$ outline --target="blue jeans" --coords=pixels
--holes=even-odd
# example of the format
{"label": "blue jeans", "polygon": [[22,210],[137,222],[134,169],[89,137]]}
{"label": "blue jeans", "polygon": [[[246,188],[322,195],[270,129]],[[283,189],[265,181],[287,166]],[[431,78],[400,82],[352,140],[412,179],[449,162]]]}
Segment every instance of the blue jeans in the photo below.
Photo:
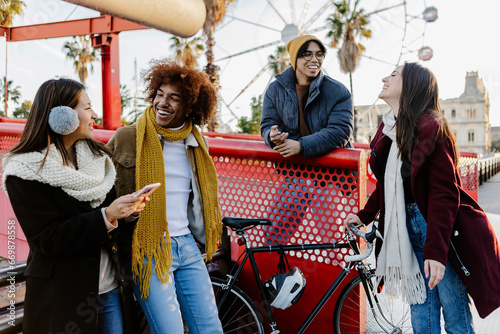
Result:
{"label": "blue jeans", "polygon": [[99,295],[98,299],[99,303],[98,324],[98,334],[123,334],[123,329],[122,312],[120,298],[120,291],[118,287],[108,292],[100,295]]}
{"label": "blue jeans", "polygon": [[133,290],[145,314],[152,333],[167,334],[167,333],[180,334],[184,333],[183,318],[191,334],[205,333],[210,334],[223,333],[221,324],[218,317],[218,313],[214,295],[209,275],[199,249],[193,236],[190,234],[171,238],[173,260],[170,267],[168,283],[162,284],[155,272],[155,264],[153,259],[153,267],[149,292],[149,296],[146,300],[142,300],[139,285],[133,283]]}
{"label": "blue jeans", "polygon": [[468,333],[474,333],[473,321],[470,309],[471,303],[466,289],[455,271],[450,264],[447,264],[443,278],[433,290],[430,290],[428,286],[429,279],[425,277],[423,255],[427,229],[427,223],[414,202],[406,206],[406,219],[408,232],[412,246],[419,263],[422,274],[424,276],[427,296],[426,300],[424,304],[419,304],[411,305],[411,318],[413,330],[415,334],[441,333],[440,321],[441,309],[442,309],[446,332],[455,334]]}

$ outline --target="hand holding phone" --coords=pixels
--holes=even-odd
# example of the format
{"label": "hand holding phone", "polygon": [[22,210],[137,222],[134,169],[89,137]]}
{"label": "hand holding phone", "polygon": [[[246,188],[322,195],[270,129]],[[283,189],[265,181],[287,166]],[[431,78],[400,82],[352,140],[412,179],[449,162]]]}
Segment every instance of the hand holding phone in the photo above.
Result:
{"label": "hand holding phone", "polygon": [[161,183],[155,183],[147,185],[140,190],[135,193],[134,198],[139,199],[140,196],[144,195],[148,196],[152,194],[159,186],[160,188]]}

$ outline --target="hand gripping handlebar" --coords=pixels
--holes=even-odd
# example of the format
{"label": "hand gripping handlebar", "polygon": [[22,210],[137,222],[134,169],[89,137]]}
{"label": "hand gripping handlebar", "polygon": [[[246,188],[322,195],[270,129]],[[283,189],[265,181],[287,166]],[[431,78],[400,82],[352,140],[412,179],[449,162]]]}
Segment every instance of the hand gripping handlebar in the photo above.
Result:
{"label": "hand gripping handlebar", "polygon": [[367,247],[365,252],[361,254],[353,255],[348,255],[344,258],[346,262],[354,262],[363,260],[370,256],[373,250],[373,242],[376,238],[378,233],[379,237],[380,235],[375,225],[372,224],[372,230],[368,233],[363,232],[351,224],[349,227],[352,233],[358,236],[366,241],[366,245]]}

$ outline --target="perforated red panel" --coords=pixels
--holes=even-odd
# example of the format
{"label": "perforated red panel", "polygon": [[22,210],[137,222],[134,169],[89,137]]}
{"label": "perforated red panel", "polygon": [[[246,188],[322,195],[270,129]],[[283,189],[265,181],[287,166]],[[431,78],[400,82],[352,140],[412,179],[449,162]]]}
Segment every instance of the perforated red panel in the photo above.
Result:
{"label": "perforated red panel", "polygon": [[[7,152],[15,146],[18,142],[20,137],[18,136],[8,135],[4,135],[0,134],[0,161]],[[3,173],[3,170],[0,164],[0,180]],[[2,188],[2,185],[0,185],[0,188]]]}
{"label": "perforated red panel", "polygon": [[0,134],[0,156],[3,156],[7,152],[15,145],[17,144],[19,140],[19,136],[3,135]]}
{"label": "perforated red panel", "polygon": [[[249,231],[249,239],[252,246],[273,245],[292,243],[306,244],[338,241],[343,237],[340,227],[348,213],[357,213],[359,206],[358,170],[340,169],[293,163],[275,162],[258,159],[252,159],[212,156],[218,173],[220,201],[223,216],[254,218],[268,218],[273,222],[273,226],[263,226]],[[305,252],[291,252],[290,255],[325,263],[331,263],[333,257],[342,262],[343,255],[324,250]]]}
{"label": "perforated red panel", "polygon": [[469,195],[477,201],[478,197],[478,161],[477,154],[473,153],[463,152],[460,157],[458,166],[461,177],[462,185]]}

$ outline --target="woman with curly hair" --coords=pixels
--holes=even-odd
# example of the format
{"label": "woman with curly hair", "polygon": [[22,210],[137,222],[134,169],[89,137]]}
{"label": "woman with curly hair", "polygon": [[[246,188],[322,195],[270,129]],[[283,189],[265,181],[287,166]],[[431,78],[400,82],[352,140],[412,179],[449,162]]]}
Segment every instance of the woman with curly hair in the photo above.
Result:
{"label": "woman with curly hair", "polygon": [[117,173],[116,187],[118,194],[130,193],[152,183],[161,183],[161,187],[150,196],[151,201],[141,215],[134,231],[123,241],[126,250],[122,255],[125,261],[130,263],[134,282],[134,291],[148,320],[152,333],[183,333],[183,318],[191,333],[222,333],[210,279],[196,241],[203,245],[209,259],[216,249],[221,230],[221,216],[218,201],[216,170],[208,153],[207,143],[196,127],[207,123],[214,115],[216,104],[216,93],[206,74],[196,69],[188,68],[172,60],[163,59],[152,62],[152,66],[144,75],[147,99],[151,104],[135,124],[118,129],[108,144],[114,156]]}

